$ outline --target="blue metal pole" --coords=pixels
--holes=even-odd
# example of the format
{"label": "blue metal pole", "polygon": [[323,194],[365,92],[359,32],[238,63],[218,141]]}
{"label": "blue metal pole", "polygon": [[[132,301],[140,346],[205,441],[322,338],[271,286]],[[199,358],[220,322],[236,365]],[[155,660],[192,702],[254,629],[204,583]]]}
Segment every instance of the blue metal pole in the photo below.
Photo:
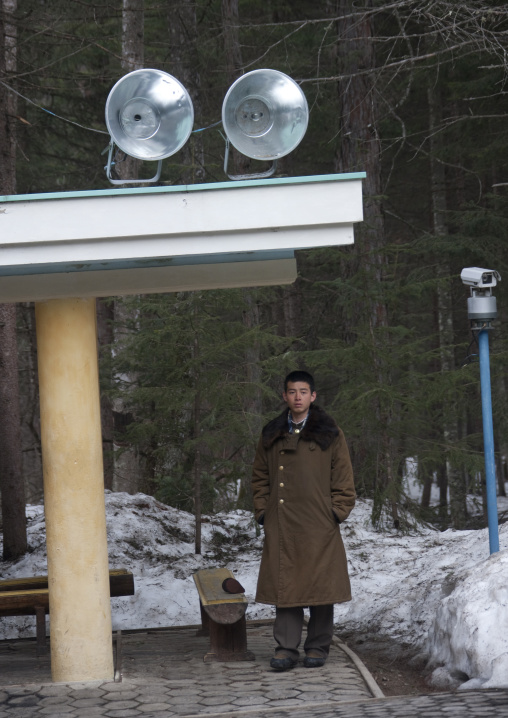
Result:
{"label": "blue metal pole", "polygon": [[499,540],[496,483],[495,471],[494,443],[492,409],[488,330],[481,330],[478,335],[479,349],[482,410],[484,443],[488,523],[490,551],[491,554],[499,551]]}

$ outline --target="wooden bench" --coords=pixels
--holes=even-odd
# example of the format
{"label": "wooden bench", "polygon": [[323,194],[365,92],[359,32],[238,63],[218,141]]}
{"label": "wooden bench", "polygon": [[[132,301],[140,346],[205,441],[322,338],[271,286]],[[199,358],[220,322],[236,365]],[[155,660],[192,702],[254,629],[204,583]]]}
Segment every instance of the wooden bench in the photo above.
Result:
{"label": "wooden bench", "polygon": [[[0,616],[13,616],[36,615],[37,656],[45,655],[46,651],[46,640],[45,615],[49,613],[48,576],[36,576],[5,580],[0,580]],[[125,569],[117,569],[109,571],[110,581],[110,597],[134,595],[134,575]]]}
{"label": "wooden bench", "polygon": [[227,569],[221,568],[199,570],[193,577],[199,594],[202,625],[196,635],[210,635],[210,645],[209,650],[204,657],[204,662],[219,661],[235,661],[254,660],[254,654],[247,650],[246,623],[245,614],[248,603],[244,593],[236,594],[227,593],[223,590],[222,585],[225,579],[234,578],[232,573]]}

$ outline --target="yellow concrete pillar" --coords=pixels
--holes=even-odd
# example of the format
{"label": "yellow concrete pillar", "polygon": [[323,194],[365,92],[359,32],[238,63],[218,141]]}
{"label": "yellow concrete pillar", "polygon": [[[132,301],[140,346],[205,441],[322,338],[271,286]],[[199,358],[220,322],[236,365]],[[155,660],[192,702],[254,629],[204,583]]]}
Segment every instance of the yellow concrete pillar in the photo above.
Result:
{"label": "yellow concrete pillar", "polygon": [[113,679],[112,635],[104,492],[99,391],[95,299],[66,298],[36,303],[36,320],[40,397],[40,405],[49,586],[52,679],[59,682],[105,679]]}

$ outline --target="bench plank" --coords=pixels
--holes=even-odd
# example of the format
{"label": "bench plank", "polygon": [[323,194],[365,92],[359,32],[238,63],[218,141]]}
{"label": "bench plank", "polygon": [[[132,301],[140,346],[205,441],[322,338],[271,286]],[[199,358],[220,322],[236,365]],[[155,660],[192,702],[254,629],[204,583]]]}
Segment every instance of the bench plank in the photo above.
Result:
{"label": "bench plank", "polygon": [[[0,581],[0,616],[13,616],[36,615],[37,657],[46,653],[46,638],[45,615],[49,613],[49,599],[48,576],[37,576],[35,577],[24,577]],[[134,595],[134,579],[133,574],[125,569],[110,570],[110,597]]]}
{"label": "bench plank", "polygon": [[[0,580],[0,597],[5,592],[46,589],[48,588],[48,575],[44,576],[26,577],[21,577],[14,579]],[[115,569],[109,571],[110,581],[110,596],[113,597],[135,595],[133,574],[125,569]]]}
{"label": "bench plank", "polygon": [[36,589],[44,589],[48,588],[48,576],[37,576],[35,577],[24,577],[14,579],[0,580],[0,592],[18,591]]}
{"label": "bench plank", "polygon": [[47,588],[43,589],[38,589],[13,591],[7,591],[0,594],[0,616],[36,615],[36,655],[39,657],[46,654],[47,650],[46,641],[46,635],[45,616],[49,611],[49,592]]}
{"label": "bench plank", "polygon": [[0,595],[0,615],[4,616],[25,615],[36,615],[35,607],[43,607],[48,613],[49,609],[49,592],[47,588],[42,589],[14,591],[6,592]]}
{"label": "bench plank", "polygon": [[228,578],[234,578],[232,572],[225,568],[215,568],[213,569],[203,569],[194,574],[194,579],[202,605],[207,606],[222,604],[242,603],[247,604],[247,600],[244,594],[232,594],[225,592],[222,588],[223,581]]}

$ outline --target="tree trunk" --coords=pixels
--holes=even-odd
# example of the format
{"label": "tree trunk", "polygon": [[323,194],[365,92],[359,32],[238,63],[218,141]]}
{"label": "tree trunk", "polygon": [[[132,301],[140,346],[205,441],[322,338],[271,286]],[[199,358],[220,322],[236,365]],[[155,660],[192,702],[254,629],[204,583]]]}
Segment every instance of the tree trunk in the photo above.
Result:
{"label": "tree trunk", "polygon": [[[242,57],[238,31],[239,19],[239,5],[238,0],[221,0],[222,22],[224,41],[225,73],[229,86],[238,78],[242,64]],[[249,172],[250,163],[250,159],[244,155],[231,149],[230,156],[230,167],[228,170],[231,174],[244,175]]]}
{"label": "tree trunk", "polygon": [[25,495],[22,471],[20,421],[16,327],[16,304],[0,304],[0,415],[2,422],[2,429],[0,433],[0,489],[2,498],[3,546],[3,560],[11,560],[27,552],[27,539],[25,509]]}
{"label": "tree trunk", "polygon": [[[447,236],[446,213],[446,190],[444,164],[439,160],[441,135],[438,130],[441,122],[441,99],[437,83],[431,82],[428,88],[431,197],[433,234],[439,237]],[[444,395],[443,400],[443,436],[446,449],[445,467],[448,485],[450,490],[450,512],[453,527],[457,529],[464,528],[467,516],[466,499],[466,490],[461,469],[454,464],[451,454],[458,441],[458,419],[452,397]],[[451,292],[449,281],[450,269],[443,257],[437,264],[438,281],[437,292],[438,326],[441,368],[442,374],[449,374],[455,370],[453,316]]]}
{"label": "tree trunk", "polygon": [[420,504],[422,508],[429,508],[430,506],[431,494],[433,479],[432,473],[427,472],[424,478],[423,485],[421,500]]}
{"label": "tree trunk", "polygon": [[503,456],[500,451],[496,457],[495,467],[496,465],[497,487],[497,492],[498,496],[506,497],[505,480],[505,474]]}
{"label": "tree trunk", "polygon": [[[0,433],[0,490],[2,498],[3,544],[3,558],[9,560],[24,554],[27,548],[24,483],[22,469],[17,342],[16,329],[16,306],[12,304],[0,304],[0,419],[3,427]],[[16,96],[0,84],[0,131],[0,194],[14,194],[16,190],[15,143]],[[15,0],[3,0],[0,10],[0,80],[16,70],[16,30],[13,17],[17,7]]]}
{"label": "tree trunk", "polygon": [[37,367],[37,354],[34,305],[28,302],[17,304],[18,374],[20,378],[19,383],[22,470],[24,481],[26,503],[37,503],[43,500],[43,483],[38,376]]}
{"label": "tree trunk", "polygon": [[[114,433],[113,456],[114,464],[113,491],[124,491],[130,494],[137,494],[144,482],[142,475],[142,468],[139,454],[123,437],[127,428],[134,420],[133,414],[126,409],[124,398],[116,396],[112,402],[112,409],[114,425]],[[132,309],[122,301],[114,300],[113,344],[116,352],[120,353],[125,347],[126,337],[136,329],[131,329],[133,316]],[[124,376],[120,378],[127,383],[129,379],[133,381],[132,377]]]}
{"label": "tree trunk", "polygon": [[[382,194],[381,171],[381,149],[377,126],[378,116],[374,73],[375,61],[372,13],[366,13],[361,18],[353,17],[354,3],[350,0],[339,0],[338,41],[338,52],[341,74],[348,76],[347,80],[341,80],[338,87],[341,119],[341,141],[337,157],[337,170],[343,172],[365,171],[367,176],[364,182],[364,222],[355,228],[356,239],[355,249],[368,289],[366,310],[368,314],[366,321],[372,340],[373,372],[380,386],[390,386],[391,381],[382,356],[387,333],[378,331],[388,328],[388,315],[383,293],[383,283],[386,261],[384,255],[385,237],[383,213],[380,198]],[[372,450],[378,455],[374,464],[378,467],[375,490],[375,512],[379,509],[379,502],[387,501],[391,508],[394,524],[398,524],[398,511],[397,507],[399,484],[394,474],[394,442],[391,433],[393,425],[391,409],[388,404],[383,405],[376,399],[374,411],[379,429],[379,440],[372,445]],[[373,8],[372,0],[363,4],[366,10]]]}
{"label": "tree trunk", "polygon": [[[16,95],[7,89],[4,85],[0,83],[0,190],[4,195],[16,194],[16,111],[17,104]],[[4,80],[16,73],[16,27],[14,23],[14,14],[17,8],[17,0],[2,0],[0,6],[0,79]]]}
{"label": "tree trunk", "polygon": [[[241,488],[238,499],[238,507],[247,510],[252,510],[251,471],[247,468],[253,464],[255,450],[262,426],[262,373],[260,359],[260,346],[258,340],[245,349],[246,379],[250,390],[244,409],[247,425],[249,429],[250,442],[248,446],[244,447],[243,460],[247,470],[243,474]],[[243,288],[242,293],[244,298],[245,306],[243,313],[243,323],[249,330],[260,326],[260,315],[259,308],[254,291]]]}
{"label": "tree trunk", "polygon": [[[105,489],[113,490],[114,470],[114,425],[113,408],[111,400],[107,395],[101,393],[100,403],[101,409],[101,423],[103,454],[104,478]],[[114,337],[113,329],[114,311],[114,300],[97,299],[97,322],[99,353],[110,352]],[[109,375],[108,380],[113,379]],[[109,365],[106,370],[109,372]]]}
{"label": "tree trunk", "polygon": [[439,503],[439,515],[443,528],[445,528],[448,520],[447,510],[448,500],[448,480],[446,468],[446,465],[441,465],[438,470]]}
{"label": "tree trunk", "polygon": [[[144,0],[122,0],[122,67],[126,73],[142,68],[144,63]],[[142,484],[140,456],[130,446],[121,451],[115,451],[116,446],[113,442],[113,471],[112,486],[114,490],[136,493]],[[101,403],[101,421],[104,432],[102,445],[106,449],[110,434],[114,432],[115,423],[124,429],[132,420],[132,415],[125,411],[124,402],[119,397],[111,403],[111,416],[109,412],[108,401],[104,398]],[[112,334],[112,343],[122,342],[122,336],[127,330],[129,315],[124,303],[115,301],[106,313],[114,319]],[[141,161],[132,157],[126,156],[125,160],[116,166],[116,171],[121,179],[134,179],[139,176]],[[109,485],[111,466],[106,462],[105,480]],[[108,332],[102,332],[105,326],[101,326],[101,333],[104,339],[111,339]],[[101,314],[107,311],[101,305]]]}
{"label": "tree trunk", "polygon": [[[203,117],[202,107],[200,61],[198,50],[199,44],[196,10],[196,3],[192,0],[168,0],[168,22],[169,40],[171,51],[171,72],[185,86],[191,97],[196,117]],[[203,141],[203,132],[192,133],[189,140],[180,151],[183,169],[179,181],[183,184],[199,183],[205,180],[205,167]]]}
{"label": "tree trunk", "polygon": [[[17,96],[2,85],[0,85],[0,123],[0,189],[3,194],[16,194],[16,130]],[[0,24],[0,80],[15,75],[17,64],[17,31],[14,17],[17,10],[17,0],[2,0],[0,8],[1,17]]]}
{"label": "tree trunk", "polygon": [[480,477],[481,484],[482,506],[482,513],[484,521],[484,525],[488,527],[488,517],[487,494],[487,489],[486,476],[485,472],[481,472]]}
{"label": "tree trunk", "polygon": [[282,300],[285,328],[285,336],[296,339],[301,335],[302,323],[302,299],[300,283],[298,277],[293,284],[282,288]]}
{"label": "tree trunk", "polygon": [[226,75],[230,82],[233,77],[235,80],[242,66],[242,57],[238,34],[239,16],[239,5],[238,0],[221,0],[221,6],[223,30],[224,39],[225,57]]}
{"label": "tree trunk", "polygon": [[123,0],[122,7],[122,67],[128,73],[143,67],[144,57],[144,0]]}
{"label": "tree trunk", "polygon": [[[192,0],[168,0],[168,25],[173,74],[181,81],[191,96],[196,116],[202,116],[201,97],[201,83],[199,69],[196,5]],[[201,451],[199,440],[201,432],[201,397],[199,385],[199,372],[196,365],[194,382],[193,425],[193,436],[196,441],[192,465],[193,477],[193,492],[195,523],[195,554],[202,554],[202,528],[201,524],[202,512],[201,481],[202,466]],[[181,149],[183,170],[181,176],[181,183],[190,184],[203,181],[205,177],[204,160],[204,153],[201,133],[191,135],[190,141]],[[193,346],[193,358],[196,363],[199,358],[199,338],[196,330]]]}
{"label": "tree trunk", "polygon": [[200,352],[199,339],[196,327],[196,332],[194,336],[193,350],[194,370],[194,388],[195,392],[194,396],[193,417],[193,434],[195,441],[195,453],[193,466],[194,480],[194,502],[195,524],[195,554],[201,554],[202,546],[202,512],[201,489],[201,452],[200,448],[201,426],[201,396],[199,384],[199,356]]}
{"label": "tree trunk", "polygon": [[[127,73],[143,68],[144,60],[144,0],[123,0],[122,5],[122,68]],[[115,164],[115,171],[121,179],[133,179],[139,176],[141,160],[126,155],[124,161]]]}
{"label": "tree trunk", "polygon": [[[258,437],[261,429],[262,403],[261,384],[262,378],[259,343],[255,343],[245,350],[246,380],[251,389],[249,400],[244,408],[250,435],[252,439],[250,447],[244,447],[243,458],[246,466],[252,464]],[[226,76],[229,86],[237,79],[242,63],[242,56],[238,30],[239,20],[239,13],[238,0],[222,0],[221,4]],[[246,307],[243,312],[243,324],[250,329],[260,325],[259,307],[257,303],[255,290],[243,289],[242,293]],[[252,509],[252,500],[250,476],[250,471],[246,470],[242,478],[242,485],[239,495],[239,503],[243,509]],[[240,175],[248,173],[250,162],[248,158],[238,153],[233,153],[230,172]]]}
{"label": "tree trunk", "polygon": [[[506,490],[505,486],[506,476],[506,463],[508,460],[508,439],[507,435],[508,429],[508,420],[505,409],[497,418],[495,427],[496,431],[496,442],[498,446],[497,476],[498,490],[498,496],[506,497]],[[507,398],[506,385],[504,373],[498,372],[495,378],[495,385],[500,402],[503,407],[507,407]]]}

